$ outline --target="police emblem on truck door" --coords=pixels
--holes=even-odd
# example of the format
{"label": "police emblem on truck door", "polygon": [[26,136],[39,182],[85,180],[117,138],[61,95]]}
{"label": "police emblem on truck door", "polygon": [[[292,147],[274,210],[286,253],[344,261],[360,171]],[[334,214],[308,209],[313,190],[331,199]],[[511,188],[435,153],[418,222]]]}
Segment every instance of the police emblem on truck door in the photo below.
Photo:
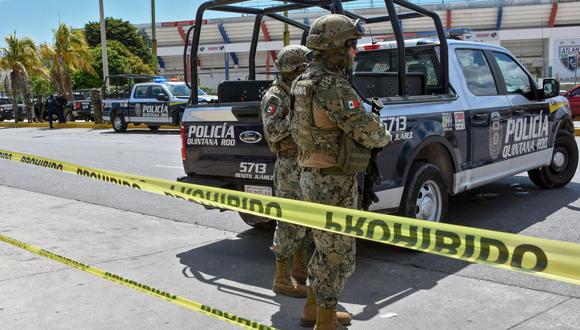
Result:
{"label": "police emblem on truck door", "polygon": [[493,112],[491,115],[489,127],[489,152],[492,159],[497,159],[501,151],[502,145],[503,135],[501,121],[501,115],[497,112]]}

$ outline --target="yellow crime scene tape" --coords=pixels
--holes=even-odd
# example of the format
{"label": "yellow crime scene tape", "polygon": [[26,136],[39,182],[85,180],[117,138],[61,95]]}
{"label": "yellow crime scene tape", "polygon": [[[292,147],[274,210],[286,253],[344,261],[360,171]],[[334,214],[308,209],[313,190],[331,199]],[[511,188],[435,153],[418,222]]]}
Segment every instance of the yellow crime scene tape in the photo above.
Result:
{"label": "yellow crime scene tape", "polygon": [[107,182],[214,207],[232,210],[337,233],[385,244],[393,245],[461,260],[488,265],[509,270],[513,270],[560,281],[580,285],[580,244],[552,240],[456,225],[414,219],[294,200],[172,181],[86,167],[42,157],[8,151],[0,150],[0,158],[75,174]]}
{"label": "yellow crime scene tape", "polygon": [[210,316],[217,319],[228,322],[234,325],[246,328],[253,329],[267,330],[275,328],[258,323],[258,322],[243,318],[220,310],[170,293],[120,276],[79,262],[68,258],[31,245],[22,242],[4,235],[0,234],[0,241],[28,251],[37,255],[48,258],[68,266],[76,268],[93,275],[125,286],[148,294],[193,311]]}

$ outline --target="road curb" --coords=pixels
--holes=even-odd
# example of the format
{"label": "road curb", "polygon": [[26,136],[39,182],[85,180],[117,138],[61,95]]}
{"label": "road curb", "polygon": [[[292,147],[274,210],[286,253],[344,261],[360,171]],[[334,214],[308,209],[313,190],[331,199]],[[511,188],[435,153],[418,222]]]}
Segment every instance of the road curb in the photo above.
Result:
{"label": "road curb", "polygon": [[[57,123],[53,123],[53,128],[84,128],[101,129],[105,129],[112,128],[111,124],[105,124],[83,123],[67,123],[61,124]],[[22,123],[0,123],[0,127],[17,128],[23,128],[27,127],[28,128],[32,127],[45,128],[49,128],[49,123],[44,122],[42,123],[29,123],[26,122]]]}
{"label": "road curb", "polygon": [[[110,124],[78,123],[67,123],[61,124],[57,123],[53,123],[53,128],[74,128],[97,129],[112,129],[112,125]],[[42,123],[12,123],[0,122],[0,127],[13,128],[28,128],[32,127],[43,128],[48,128],[49,124],[44,122]],[[143,129],[148,127],[145,125],[140,125],[128,124],[128,129]],[[162,129],[177,129],[178,126],[163,125],[159,127]]]}
{"label": "road curb", "polygon": [[[56,123],[52,125],[55,128],[75,128],[98,129],[112,129],[112,125],[110,124],[79,123],[68,123],[60,124]],[[0,127],[13,128],[29,128],[31,127],[46,128],[50,127],[48,123],[12,123],[0,122]],[[140,125],[128,124],[127,129],[142,129],[146,128],[146,125]],[[162,125],[159,129],[177,129],[179,126]],[[580,136],[580,128],[576,127],[575,130],[575,136]]]}

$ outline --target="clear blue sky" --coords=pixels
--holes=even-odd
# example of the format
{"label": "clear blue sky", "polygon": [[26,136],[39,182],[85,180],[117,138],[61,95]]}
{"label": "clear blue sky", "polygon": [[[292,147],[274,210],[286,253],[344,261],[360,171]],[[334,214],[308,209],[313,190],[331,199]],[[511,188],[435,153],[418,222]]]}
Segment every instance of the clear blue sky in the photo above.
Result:
{"label": "clear blue sky", "polygon": [[[15,31],[18,37],[31,37],[36,43],[47,42],[52,42],[53,30],[58,27],[59,22],[63,22],[75,28],[82,28],[89,21],[99,21],[99,0],[0,0],[0,47],[6,46],[4,38]],[[109,17],[120,18],[127,20],[134,24],[146,23],[150,22],[151,0],[104,0],[105,15]],[[206,0],[156,0],[156,22],[187,20],[194,20],[197,7]],[[272,0],[251,0],[241,5],[252,6],[266,6],[272,4]],[[232,14],[210,11],[206,13],[206,18],[214,18],[232,16]],[[416,3],[434,3],[465,1],[467,0],[410,0]],[[367,6],[373,2],[369,0],[357,2],[359,6]],[[376,4],[381,2],[375,0]]]}
{"label": "clear blue sky", "polygon": [[[99,21],[99,0],[0,0],[0,47],[6,46],[4,38],[15,31],[19,37],[25,36],[30,37],[36,42],[52,42],[52,31],[58,27],[59,21],[64,22],[76,28],[81,27],[88,21]],[[151,7],[150,0],[104,0],[105,15],[130,21],[135,24],[150,22]],[[202,0],[156,0],[156,22],[183,20],[194,20],[195,12]],[[228,14],[215,12],[208,12],[208,18],[223,17]]]}

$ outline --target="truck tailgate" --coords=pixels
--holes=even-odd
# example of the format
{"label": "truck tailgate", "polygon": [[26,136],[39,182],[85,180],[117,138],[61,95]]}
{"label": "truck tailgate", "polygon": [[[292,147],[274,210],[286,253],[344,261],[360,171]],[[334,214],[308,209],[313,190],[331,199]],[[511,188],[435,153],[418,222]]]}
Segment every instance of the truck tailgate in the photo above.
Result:
{"label": "truck tailgate", "polygon": [[259,116],[259,103],[255,102],[246,103],[206,105],[186,109],[182,121],[183,162],[185,171],[190,177],[200,177],[218,179],[225,182],[230,181],[245,181],[271,184],[275,159],[275,155],[269,151],[264,135],[261,120]]}

